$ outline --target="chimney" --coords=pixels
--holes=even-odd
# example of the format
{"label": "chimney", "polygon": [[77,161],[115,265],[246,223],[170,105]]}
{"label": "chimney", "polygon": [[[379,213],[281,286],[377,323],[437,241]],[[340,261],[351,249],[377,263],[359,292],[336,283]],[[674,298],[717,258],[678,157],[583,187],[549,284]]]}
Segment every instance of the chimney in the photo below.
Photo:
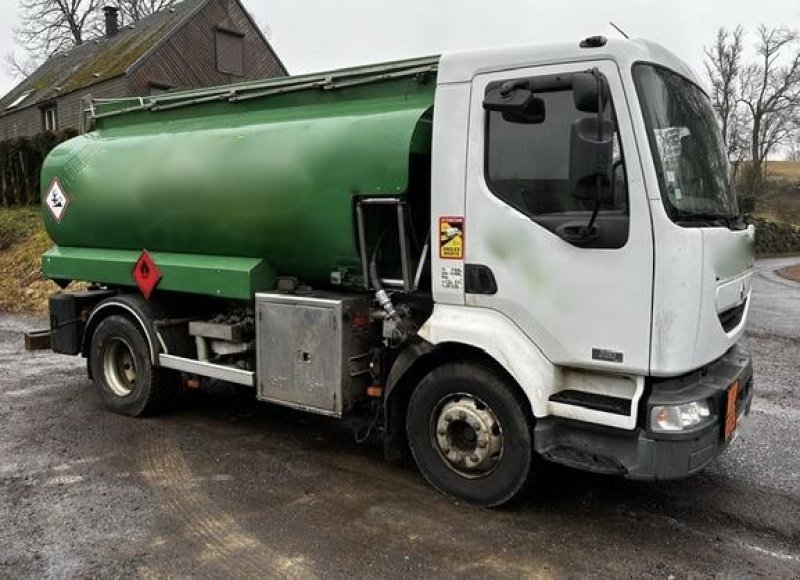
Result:
{"label": "chimney", "polygon": [[119,32],[119,25],[118,16],[119,8],[112,6],[105,6],[103,10],[105,18],[105,37],[111,37]]}

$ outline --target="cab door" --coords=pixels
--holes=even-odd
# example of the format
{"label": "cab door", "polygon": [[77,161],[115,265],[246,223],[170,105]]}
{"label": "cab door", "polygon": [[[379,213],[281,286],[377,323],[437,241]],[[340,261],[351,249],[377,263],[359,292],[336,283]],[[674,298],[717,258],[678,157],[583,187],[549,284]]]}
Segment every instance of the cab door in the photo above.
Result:
{"label": "cab door", "polygon": [[[648,373],[652,292],[653,248],[650,217],[639,158],[622,81],[615,62],[601,61],[538,67],[478,75],[473,81],[470,110],[465,223],[459,226],[464,230],[465,304],[499,311],[520,327],[550,361],[560,365],[642,374]],[[595,122],[613,129],[613,169],[606,183],[604,196],[593,196],[592,181],[581,180],[579,155],[586,153],[574,135]],[[486,94],[507,81],[526,81],[544,105],[544,118],[538,122],[521,122],[504,118],[502,113],[483,109]],[[602,119],[577,108],[569,80],[572,75],[595,68],[605,83],[606,101]],[[597,209],[590,231],[585,229],[589,224]]]}

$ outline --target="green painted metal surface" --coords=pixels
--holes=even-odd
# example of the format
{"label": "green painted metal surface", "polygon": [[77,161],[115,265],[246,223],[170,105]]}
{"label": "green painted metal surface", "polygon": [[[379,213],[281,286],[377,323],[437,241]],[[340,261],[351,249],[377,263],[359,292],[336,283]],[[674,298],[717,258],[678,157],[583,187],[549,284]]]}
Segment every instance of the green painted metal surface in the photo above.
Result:
{"label": "green painted metal surface", "polygon": [[[162,290],[185,291],[233,299],[249,299],[256,292],[273,288],[276,278],[275,271],[263,260],[255,258],[242,258],[156,252],[149,252],[163,276],[158,288]],[[52,278],[65,280],[82,279],[95,281],[100,280],[107,284],[129,286],[134,285],[132,272],[141,251],[61,247],[54,247],[42,256],[42,267]]]}
{"label": "green painted metal surface", "polygon": [[[430,61],[427,76],[419,72],[424,63],[395,64],[382,74],[376,67],[324,76],[325,85],[302,79],[240,85],[236,100],[230,87],[172,95],[146,100],[107,103],[97,109],[97,130],[60,145],[47,157],[42,174],[43,200],[56,177],[70,201],[59,223],[45,210],[45,225],[57,248],[45,255],[43,274],[53,279],[77,279],[105,283],[132,283],[130,268],[144,247],[166,272],[159,288],[242,298],[244,285],[236,274],[213,281],[223,256],[230,259],[236,273],[250,263],[262,263],[274,274],[296,276],[311,283],[328,281],[332,270],[340,268],[360,269],[354,226],[354,198],[358,195],[399,195],[407,191],[409,175],[409,158],[412,153],[429,153],[435,67]],[[180,254],[174,267],[160,261]],[[270,277],[263,277],[250,285],[250,292]],[[189,255],[199,255],[197,265],[187,262]],[[236,262],[245,257],[256,261]]]}

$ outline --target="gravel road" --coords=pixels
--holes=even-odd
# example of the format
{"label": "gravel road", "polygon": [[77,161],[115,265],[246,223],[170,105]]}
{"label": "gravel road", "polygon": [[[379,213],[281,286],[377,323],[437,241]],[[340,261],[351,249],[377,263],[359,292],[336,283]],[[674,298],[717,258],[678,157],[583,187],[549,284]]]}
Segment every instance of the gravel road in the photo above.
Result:
{"label": "gravel road", "polygon": [[772,270],[793,263],[790,259],[759,261],[747,340],[756,360],[757,389],[749,426],[720,460],[702,474],[678,482],[639,483],[552,467],[517,506],[495,511],[467,507],[437,495],[409,465],[386,463],[378,446],[357,446],[336,421],[309,416],[231,396],[195,395],[175,414],[157,419],[132,420],[105,412],[86,378],[83,359],[22,351],[20,331],[43,325],[35,319],[0,315],[0,577],[236,576],[287,577],[374,577],[489,576],[493,577],[728,576],[800,577],[800,285],[777,277]]}

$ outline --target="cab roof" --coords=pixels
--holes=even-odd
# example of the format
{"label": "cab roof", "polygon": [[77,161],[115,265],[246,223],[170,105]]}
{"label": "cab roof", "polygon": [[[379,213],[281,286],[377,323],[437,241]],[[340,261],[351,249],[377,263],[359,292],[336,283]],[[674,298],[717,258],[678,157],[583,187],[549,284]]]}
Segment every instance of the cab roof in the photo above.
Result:
{"label": "cab roof", "polygon": [[579,41],[568,43],[511,46],[471,50],[443,54],[439,62],[438,83],[443,84],[470,82],[478,74],[528,67],[585,61],[610,60],[614,61],[622,68],[628,69],[637,62],[647,62],[664,66],[687,78],[699,86],[703,85],[692,69],[682,60],[659,44],[641,39],[627,40],[610,39],[601,46],[584,48]]}

